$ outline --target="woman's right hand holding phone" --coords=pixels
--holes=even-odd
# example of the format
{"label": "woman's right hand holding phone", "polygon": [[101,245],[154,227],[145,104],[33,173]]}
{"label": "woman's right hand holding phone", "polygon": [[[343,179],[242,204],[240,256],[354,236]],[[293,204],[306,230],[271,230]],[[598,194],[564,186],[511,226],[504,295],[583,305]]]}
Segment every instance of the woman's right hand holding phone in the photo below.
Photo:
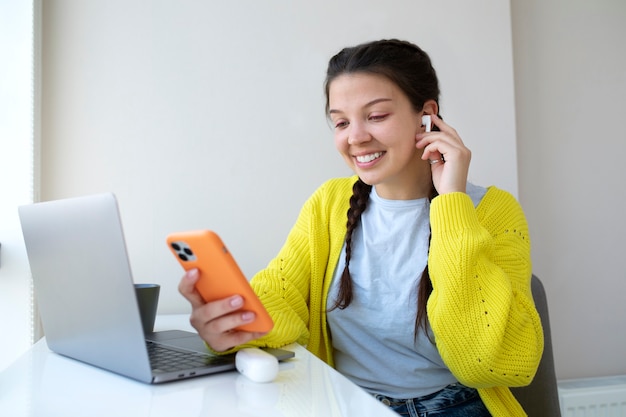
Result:
{"label": "woman's right hand holding phone", "polygon": [[197,268],[186,272],[179,284],[178,290],[190,303],[192,307],[190,322],[202,339],[208,343],[211,348],[217,352],[221,352],[263,336],[267,333],[241,331],[235,328],[254,321],[256,317],[254,312],[242,310],[244,298],[240,295],[234,295],[227,298],[206,303],[195,288],[199,275]]}

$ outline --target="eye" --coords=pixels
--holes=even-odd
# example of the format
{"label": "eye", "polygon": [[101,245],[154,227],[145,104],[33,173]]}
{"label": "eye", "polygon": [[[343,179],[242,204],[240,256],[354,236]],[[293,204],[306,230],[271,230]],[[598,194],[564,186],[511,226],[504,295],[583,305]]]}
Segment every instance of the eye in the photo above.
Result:
{"label": "eye", "polygon": [[340,129],[346,127],[348,124],[349,123],[345,120],[341,119],[334,122],[334,125],[335,129]]}
{"label": "eye", "polygon": [[381,121],[387,118],[389,114],[387,113],[383,113],[385,114],[374,114],[369,117],[370,120],[375,122],[377,121]]}

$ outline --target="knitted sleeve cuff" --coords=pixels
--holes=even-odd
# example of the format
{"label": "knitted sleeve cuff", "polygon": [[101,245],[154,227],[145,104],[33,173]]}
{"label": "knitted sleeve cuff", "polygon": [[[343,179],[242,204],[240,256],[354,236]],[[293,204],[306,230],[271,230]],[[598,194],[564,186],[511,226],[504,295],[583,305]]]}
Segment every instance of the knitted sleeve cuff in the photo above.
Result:
{"label": "knitted sleeve cuff", "polygon": [[431,225],[433,233],[440,232],[444,232],[448,230],[456,230],[480,227],[480,226],[474,205],[469,195],[461,192],[455,192],[437,196],[432,202],[430,211],[431,219]]}

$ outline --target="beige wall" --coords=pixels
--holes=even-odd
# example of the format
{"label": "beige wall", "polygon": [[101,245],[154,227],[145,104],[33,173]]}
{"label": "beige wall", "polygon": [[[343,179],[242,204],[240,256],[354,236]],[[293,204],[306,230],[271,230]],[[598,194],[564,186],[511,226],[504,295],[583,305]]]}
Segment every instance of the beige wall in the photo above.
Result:
{"label": "beige wall", "polygon": [[[281,246],[305,199],[327,178],[350,174],[334,147],[331,129],[324,116],[323,80],[328,58],[344,46],[384,37],[412,39],[430,53],[441,80],[443,116],[461,133],[473,152],[472,181],[487,185],[493,183],[517,195],[517,182],[510,6],[508,0],[395,1],[396,8],[384,2],[319,0],[306,2],[275,0],[161,2],[149,0],[47,0],[43,3],[42,140],[41,197],[49,199],[113,190],[119,198],[133,271],[138,282],[155,281],[162,284],[161,312],[187,311],[188,305],[175,290],[182,271],[163,243],[168,232],[205,227],[219,231],[249,277],[268,263]],[[498,106],[476,105],[475,96]]]}
{"label": "beige wall", "polygon": [[533,244],[534,271],[542,278],[548,293],[557,371],[560,378],[626,374],[626,269],[622,261],[626,260],[626,161],[626,131],[623,126],[626,113],[626,3],[622,0],[511,0],[512,9],[520,198],[528,216]]}

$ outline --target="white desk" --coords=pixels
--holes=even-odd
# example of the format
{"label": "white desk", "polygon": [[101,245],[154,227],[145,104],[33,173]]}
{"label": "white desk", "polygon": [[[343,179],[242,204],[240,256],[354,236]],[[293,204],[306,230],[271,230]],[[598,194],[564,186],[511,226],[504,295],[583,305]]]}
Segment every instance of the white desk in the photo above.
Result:
{"label": "white desk", "polygon": [[[281,364],[279,375],[274,382],[263,384],[254,383],[234,371],[159,385],[148,385],[57,355],[49,350],[44,340],[40,340],[25,354],[0,374],[0,416],[61,416],[65,417],[78,416],[181,416],[190,417],[201,416],[308,417],[361,416],[398,417],[393,412],[300,346],[288,346],[297,354],[295,358]],[[187,316],[167,316],[157,318],[156,330],[178,329],[189,330]]]}

